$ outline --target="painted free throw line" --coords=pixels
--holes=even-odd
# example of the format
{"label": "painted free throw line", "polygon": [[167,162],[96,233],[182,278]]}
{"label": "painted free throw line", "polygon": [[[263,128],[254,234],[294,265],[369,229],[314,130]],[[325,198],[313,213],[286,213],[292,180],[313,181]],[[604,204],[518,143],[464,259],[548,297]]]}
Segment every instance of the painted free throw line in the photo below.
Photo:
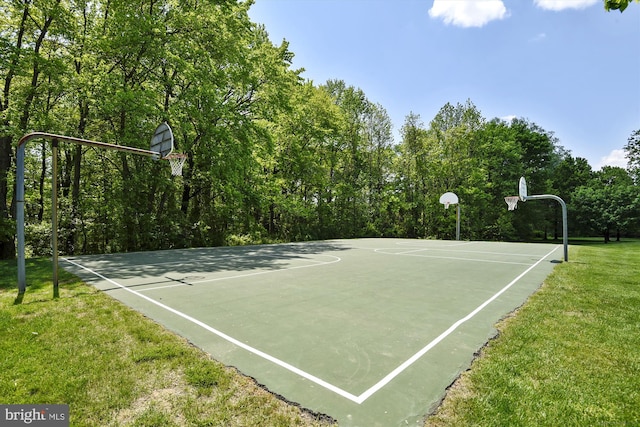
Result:
{"label": "painted free throw line", "polygon": [[170,307],[143,294],[127,287],[85,266],[65,258],[63,260],[147,301],[197,325],[227,341],[254,354],[321,386],[357,404],[361,404],[403,372],[464,323],[471,319],[502,294],[510,288],[545,259],[559,248],[555,248],[545,255],[519,275],[512,281],[464,317],[455,322],[446,330],[404,362],[363,393],[357,396],[342,389],[277,358],[244,343],[218,330],[195,318]]}

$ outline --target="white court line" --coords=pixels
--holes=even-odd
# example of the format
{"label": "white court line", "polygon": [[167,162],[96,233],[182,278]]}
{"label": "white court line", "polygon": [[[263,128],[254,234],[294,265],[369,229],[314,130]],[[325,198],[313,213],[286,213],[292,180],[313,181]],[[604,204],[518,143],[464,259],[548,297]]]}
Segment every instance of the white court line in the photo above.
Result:
{"label": "white court line", "polygon": [[[127,264],[128,268],[144,267],[160,265],[168,266],[169,265],[189,265],[194,263],[198,265],[219,263],[220,260],[224,260],[244,258],[275,258],[284,260],[292,258],[291,256],[283,255],[273,255],[253,253],[247,253],[243,255],[227,254],[218,255],[214,254],[205,256],[201,259],[194,260],[192,257],[189,262],[181,261],[166,261],[138,264]],[[323,261],[305,258],[307,261],[321,263],[326,263]],[[114,268],[117,271],[122,269],[120,268]],[[324,255],[322,256],[333,257],[329,255]],[[104,269],[108,270],[108,267]]]}
{"label": "white court line", "polygon": [[466,253],[480,254],[497,255],[503,256],[526,257],[537,257],[541,254],[529,254],[507,253],[500,252],[480,251],[457,250],[439,249],[428,249],[430,250],[443,252]]}
{"label": "white court line", "polygon": [[[431,246],[432,247],[425,246],[413,245],[406,243],[397,243],[397,245],[402,246],[407,246],[417,248],[423,248],[414,250],[417,251],[424,250],[445,252],[466,253],[470,253],[485,254],[506,256],[525,257],[536,257],[540,254],[526,254],[510,253],[487,251],[478,251],[460,250],[442,249],[441,247]],[[448,245],[443,247],[450,247],[461,246],[467,244],[475,244],[479,242],[470,242],[466,243],[457,245]],[[392,249],[394,248],[382,248],[379,250]],[[414,251],[408,251],[409,253]],[[401,254],[400,252],[397,254]]]}
{"label": "white court line", "polygon": [[489,304],[505,292],[545,259],[559,248],[558,246],[544,256],[518,276],[507,285],[467,315],[453,324],[445,331],[402,364],[357,398],[363,402],[387,384],[419,359],[431,349],[453,332],[461,325],[472,318]]}
{"label": "white court line", "polygon": [[357,402],[358,397],[335,386],[296,367],[244,343],[214,328],[199,320],[179,311],[136,291],[129,288],[92,270],[89,268],[68,259],[62,258],[64,260],[84,270],[89,272],[102,279],[155,305],[164,309],[207,330],[231,343],[290,371],[331,391],[352,401]]}
{"label": "white court line", "polygon": [[[478,259],[470,258],[456,257],[444,256],[430,255],[416,254],[415,252],[427,251],[433,249],[422,249],[409,251],[399,252],[385,252],[395,248],[380,248],[375,250],[373,252],[387,255],[408,256],[439,259],[445,259],[466,261],[486,263],[496,263],[500,264],[521,265],[530,265],[530,263],[516,262],[493,260]],[[457,250],[452,252],[458,252]]]}
{"label": "white court line", "polygon": [[[395,255],[404,255],[419,252],[428,251],[433,250],[430,248],[420,248],[422,249],[417,249],[400,252],[394,253],[390,253],[390,254]],[[388,252],[381,252],[385,250],[384,248],[379,250],[377,249],[373,252],[380,253],[389,254]]]}
{"label": "white court line", "polygon": [[282,272],[291,270],[315,267],[336,263],[342,261],[340,257],[329,255],[324,255],[335,259],[331,261],[318,262],[311,264],[286,268],[282,269],[261,271],[256,272],[223,277],[190,282],[190,284],[195,284],[206,283],[225,280],[241,278],[274,273]]}
{"label": "white court line", "polygon": [[64,258],[62,259],[103,279],[117,286],[122,289],[183,318],[209,331],[235,345],[248,351],[325,388],[357,404],[361,404],[407,369],[434,347],[452,333],[464,323],[471,319],[488,305],[509,289],[523,277],[559,248],[558,246],[541,258],[499,291],[468,314],[454,323],[446,330],[433,340],[363,393],[357,396],[342,389],[277,358],[248,345],[194,318],[127,287],[84,266]]}
{"label": "white court line", "polygon": [[[329,255],[323,255],[335,259],[331,261],[325,261],[307,260],[314,262],[314,264],[310,264],[274,270],[268,270],[236,275],[227,276],[210,279],[201,280],[157,287],[140,289],[139,292],[144,292],[152,290],[172,288],[173,287],[188,286],[196,284],[206,283],[254,276],[265,274],[277,273],[291,270],[321,266],[336,263],[341,261],[340,257]],[[181,279],[179,279],[169,279],[177,281]]]}
{"label": "white court line", "polygon": [[[444,244],[440,246],[432,246],[428,247],[430,249],[436,249],[442,247],[452,247],[468,245],[474,245],[479,243],[480,242],[473,241],[469,241],[467,242],[463,242]],[[422,247],[423,247],[427,248],[427,246],[425,246],[419,243],[402,242],[398,242],[397,245],[399,246]],[[428,240],[424,242],[428,244],[430,243]]]}
{"label": "white court line", "polygon": [[460,243],[450,244],[446,246],[448,247],[453,247],[457,246],[472,245],[479,243],[477,242],[462,242],[464,243]]}

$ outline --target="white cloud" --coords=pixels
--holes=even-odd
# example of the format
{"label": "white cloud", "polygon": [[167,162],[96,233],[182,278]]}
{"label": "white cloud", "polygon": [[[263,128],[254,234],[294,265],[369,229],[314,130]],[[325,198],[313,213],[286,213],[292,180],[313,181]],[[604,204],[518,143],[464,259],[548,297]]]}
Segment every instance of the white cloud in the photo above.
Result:
{"label": "white cloud", "polygon": [[567,9],[584,9],[589,7],[601,1],[602,0],[534,0],[535,5],[543,9],[555,11],[559,11]]}
{"label": "white cloud", "polygon": [[625,168],[627,167],[628,161],[625,157],[625,151],[622,149],[617,149],[612,151],[606,156],[601,158],[600,163],[598,164],[596,169],[600,169],[604,166],[615,166]]}
{"label": "white cloud", "polygon": [[494,20],[502,19],[508,16],[507,10],[502,0],[434,0],[432,8],[428,11],[430,18],[440,18],[447,24],[463,27],[481,27]]}
{"label": "white cloud", "polygon": [[516,119],[518,117],[515,115],[509,115],[499,118],[502,120],[509,123]]}

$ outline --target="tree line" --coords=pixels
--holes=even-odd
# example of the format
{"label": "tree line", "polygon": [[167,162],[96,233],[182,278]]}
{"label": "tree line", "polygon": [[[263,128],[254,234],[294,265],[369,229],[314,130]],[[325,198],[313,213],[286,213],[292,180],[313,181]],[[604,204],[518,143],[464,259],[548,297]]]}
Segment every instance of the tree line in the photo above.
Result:
{"label": "tree line", "polygon": [[[273,45],[264,27],[251,22],[247,12],[252,3],[229,0],[153,0],[129,1],[1,0],[0,5],[0,71],[4,85],[0,98],[0,259],[15,257],[15,155],[18,138],[34,130],[147,149],[155,127],[164,120],[173,128],[177,150],[188,155],[182,177],[172,178],[165,162],[114,151],[64,143],[59,146],[58,193],[59,249],[66,254],[113,252],[280,241],[383,236],[451,239],[455,234],[455,214],[438,203],[439,196],[449,190],[459,195],[462,212],[462,239],[515,240],[559,237],[560,213],[553,203],[531,202],[509,213],[502,198],[516,194],[519,176],[526,176],[531,194],[556,193],[568,203],[571,235],[639,234],[640,209],[638,186],[640,130],[631,135],[625,148],[631,163],[628,169],[607,167],[594,172],[585,159],[572,157],[552,133],[523,118],[508,121],[485,118],[472,101],[448,103],[426,124],[418,114],[408,113],[400,130],[400,141],[394,141],[392,124],[383,106],[368,99],[362,90],[337,79],[318,84],[301,78],[303,70],[291,68],[293,55],[286,41]],[[27,148],[25,178],[28,249],[34,255],[50,253],[51,199],[51,149],[49,141],[36,141]]]}

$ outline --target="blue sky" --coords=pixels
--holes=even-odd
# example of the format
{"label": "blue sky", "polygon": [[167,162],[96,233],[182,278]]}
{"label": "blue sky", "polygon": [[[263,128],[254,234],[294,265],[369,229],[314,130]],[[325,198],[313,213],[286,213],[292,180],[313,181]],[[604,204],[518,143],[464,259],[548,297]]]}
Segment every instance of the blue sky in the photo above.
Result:
{"label": "blue sky", "polygon": [[399,130],[409,112],[419,114],[426,126],[445,103],[463,103],[469,98],[486,118],[523,117],[556,135],[560,145],[571,151],[573,156],[586,158],[595,171],[604,165],[625,166],[623,148],[632,132],[640,127],[640,3],[633,3],[623,12],[605,12],[601,0],[256,0],[249,13],[253,22],[264,24],[272,42],[278,46],[286,38],[294,55],[293,67],[306,69],[302,76],[320,86],[329,79],[343,79],[346,84],[362,89],[369,100],[385,108],[394,124],[394,136],[399,143]]}

